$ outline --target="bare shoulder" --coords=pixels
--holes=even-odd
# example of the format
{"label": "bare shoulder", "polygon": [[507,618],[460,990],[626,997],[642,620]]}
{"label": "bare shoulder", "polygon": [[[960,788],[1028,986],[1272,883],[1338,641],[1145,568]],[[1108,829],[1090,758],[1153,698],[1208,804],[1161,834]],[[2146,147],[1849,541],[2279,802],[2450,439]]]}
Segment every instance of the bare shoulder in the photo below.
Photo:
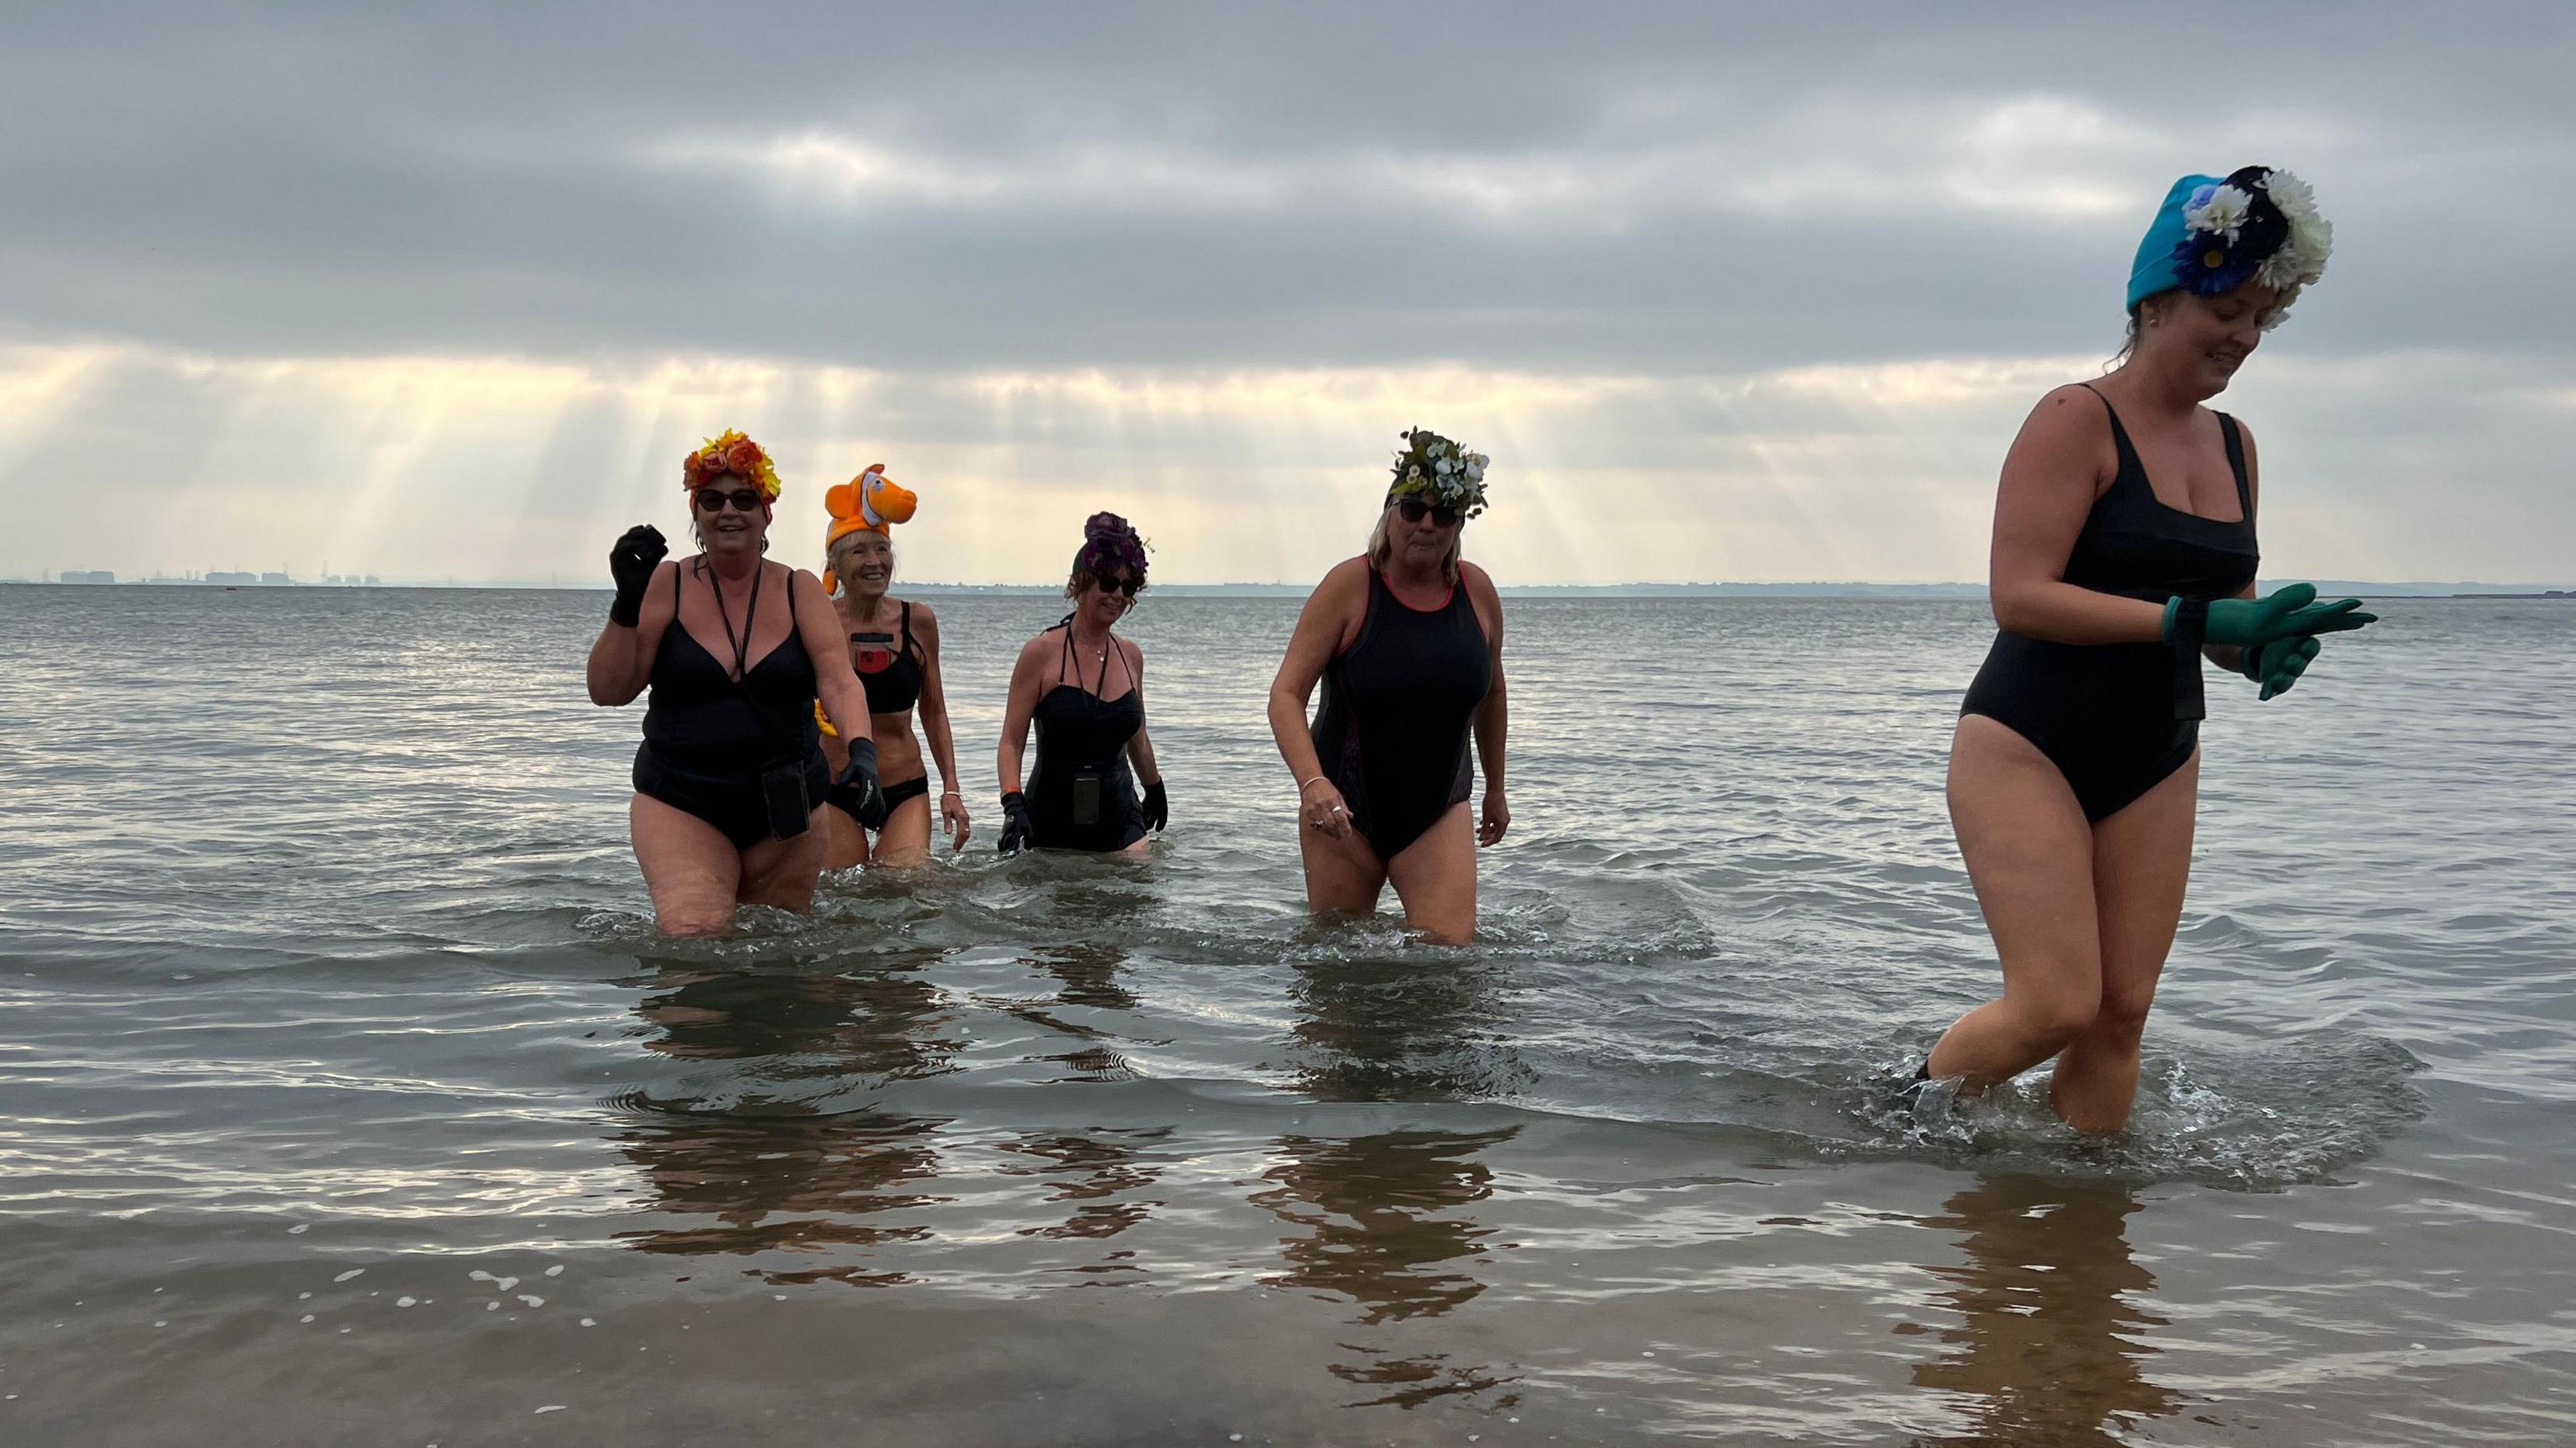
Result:
{"label": "bare shoulder", "polygon": [[913,601],[904,601],[904,605],[910,609],[915,630],[926,636],[935,636],[939,628],[938,616],[933,606],[925,602]]}
{"label": "bare shoulder", "polygon": [[2023,430],[2023,437],[2066,440],[2108,435],[2108,409],[2103,398],[2085,383],[2068,383],[2052,389],[2039,400],[2026,420]]}
{"label": "bare shoulder", "polygon": [[1141,669],[1144,653],[1140,642],[1123,634],[1113,636],[1126,662],[1133,668]]}
{"label": "bare shoulder", "polygon": [[1370,566],[1366,555],[1360,555],[1340,562],[1327,572],[1309,599],[1311,603],[1334,609],[1348,609],[1360,606],[1366,599]]}
{"label": "bare shoulder", "polygon": [[1498,591],[1488,572],[1475,563],[1460,559],[1459,566],[1461,579],[1469,591],[1472,598],[1478,601],[1499,604]]}

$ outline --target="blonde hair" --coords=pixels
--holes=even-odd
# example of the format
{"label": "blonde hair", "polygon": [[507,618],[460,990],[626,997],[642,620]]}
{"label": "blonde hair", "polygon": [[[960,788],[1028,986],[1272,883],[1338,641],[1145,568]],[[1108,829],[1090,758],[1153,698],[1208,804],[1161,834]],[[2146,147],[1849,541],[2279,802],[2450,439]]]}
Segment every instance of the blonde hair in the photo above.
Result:
{"label": "blonde hair", "polygon": [[[1366,555],[1375,569],[1383,574],[1391,555],[1390,521],[1396,511],[1398,500],[1389,497],[1369,537],[1366,547]],[[1463,516],[1452,530],[1449,547],[1441,562],[1441,571],[1445,582],[1454,586],[1459,582],[1459,567],[1463,546],[1463,535],[1467,520]]]}

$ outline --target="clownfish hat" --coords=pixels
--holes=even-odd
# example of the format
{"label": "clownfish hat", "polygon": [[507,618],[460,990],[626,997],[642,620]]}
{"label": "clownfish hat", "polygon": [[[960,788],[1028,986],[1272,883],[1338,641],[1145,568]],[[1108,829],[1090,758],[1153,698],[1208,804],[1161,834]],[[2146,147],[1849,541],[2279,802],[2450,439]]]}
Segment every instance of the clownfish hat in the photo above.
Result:
{"label": "clownfish hat", "polygon": [[[832,520],[827,529],[825,545],[827,560],[832,546],[844,537],[859,531],[876,531],[891,537],[891,526],[911,520],[917,511],[918,495],[886,478],[883,464],[877,462],[847,483],[835,485],[826,492],[825,503]],[[838,576],[826,569],[827,591],[837,592]]]}

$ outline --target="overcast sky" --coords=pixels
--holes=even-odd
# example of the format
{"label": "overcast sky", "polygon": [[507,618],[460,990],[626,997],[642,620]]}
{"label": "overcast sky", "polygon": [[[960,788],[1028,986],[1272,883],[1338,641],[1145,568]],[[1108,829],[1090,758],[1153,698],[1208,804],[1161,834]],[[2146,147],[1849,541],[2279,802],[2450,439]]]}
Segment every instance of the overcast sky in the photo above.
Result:
{"label": "overcast sky", "polygon": [[1467,543],[1505,582],[1981,578],[1994,472],[2021,416],[2047,387],[2090,374],[2117,345],[2129,254],[2175,175],[2273,163],[2306,175],[2338,232],[2333,266],[2220,401],[2262,437],[2266,576],[2563,581],[2576,576],[2575,19],[2566,3],[2461,6],[1730,6],[1667,6],[705,6],[134,7],[9,5],[0,40],[0,445],[9,449],[0,576],[76,567],[602,578],[606,545],[630,521],[684,527],[678,461],[698,436],[742,426],[780,458],[787,556],[820,544],[822,490],[877,461],[924,499],[898,540],[907,578],[988,581],[1058,577],[1091,510],[1128,512],[1170,581],[1308,579],[1359,545],[1404,425],[1431,425],[1493,455],[1493,509]]}

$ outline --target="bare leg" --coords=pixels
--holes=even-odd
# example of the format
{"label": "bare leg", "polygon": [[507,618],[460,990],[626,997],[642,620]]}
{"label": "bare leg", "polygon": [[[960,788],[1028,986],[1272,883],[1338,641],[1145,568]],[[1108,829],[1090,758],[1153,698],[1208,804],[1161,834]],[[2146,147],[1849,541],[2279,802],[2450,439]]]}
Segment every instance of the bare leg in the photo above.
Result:
{"label": "bare leg", "polygon": [[723,833],[702,819],[639,792],[630,802],[630,829],[633,847],[653,901],[657,928],[667,935],[720,935],[732,929],[737,892],[742,882],[743,859]]}
{"label": "bare leg", "polygon": [[1928,1068],[1936,1078],[1964,1077],[1972,1094],[2054,1056],[2098,1017],[2102,998],[2101,946],[2095,898],[2093,831],[2061,773],[2033,744],[1996,720],[1968,714],[1956,728],[1947,787],[1954,830],[2003,969],[2005,995],[1960,1017],[1933,1049]]}
{"label": "bare leg", "polygon": [[1408,924],[1441,944],[1462,944],[1471,941],[1476,933],[1478,884],[1474,822],[1471,804],[1462,802],[1450,808],[1439,821],[1387,863],[1387,874],[1405,908]]}
{"label": "bare leg", "polygon": [[[891,867],[911,867],[925,864],[929,860],[932,825],[931,804],[927,796],[905,800],[892,812],[873,845],[863,856],[872,864]],[[827,812],[846,822],[849,817],[836,808]]]}
{"label": "bare leg", "polygon": [[2187,886],[2195,824],[2198,755],[2139,799],[2095,825],[2092,869],[2099,914],[2103,998],[2095,1020],[2063,1049],[2053,1076],[2051,1098],[2059,1114],[2079,1131],[2112,1132],[2125,1126],[2132,1107],[2139,1068],[2140,1040],[2161,971],[2175,936]]}
{"label": "bare leg", "polygon": [[1387,878],[1387,870],[1365,838],[1354,829],[1338,840],[1306,826],[1301,819],[1297,825],[1304,869],[1308,907],[1314,913],[1372,914]]}
{"label": "bare leg", "polygon": [[737,896],[741,903],[766,905],[802,913],[810,910],[827,846],[825,815],[840,813],[830,806],[817,806],[809,817],[809,829],[789,840],[762,839],[741,853],[741,880]]}

